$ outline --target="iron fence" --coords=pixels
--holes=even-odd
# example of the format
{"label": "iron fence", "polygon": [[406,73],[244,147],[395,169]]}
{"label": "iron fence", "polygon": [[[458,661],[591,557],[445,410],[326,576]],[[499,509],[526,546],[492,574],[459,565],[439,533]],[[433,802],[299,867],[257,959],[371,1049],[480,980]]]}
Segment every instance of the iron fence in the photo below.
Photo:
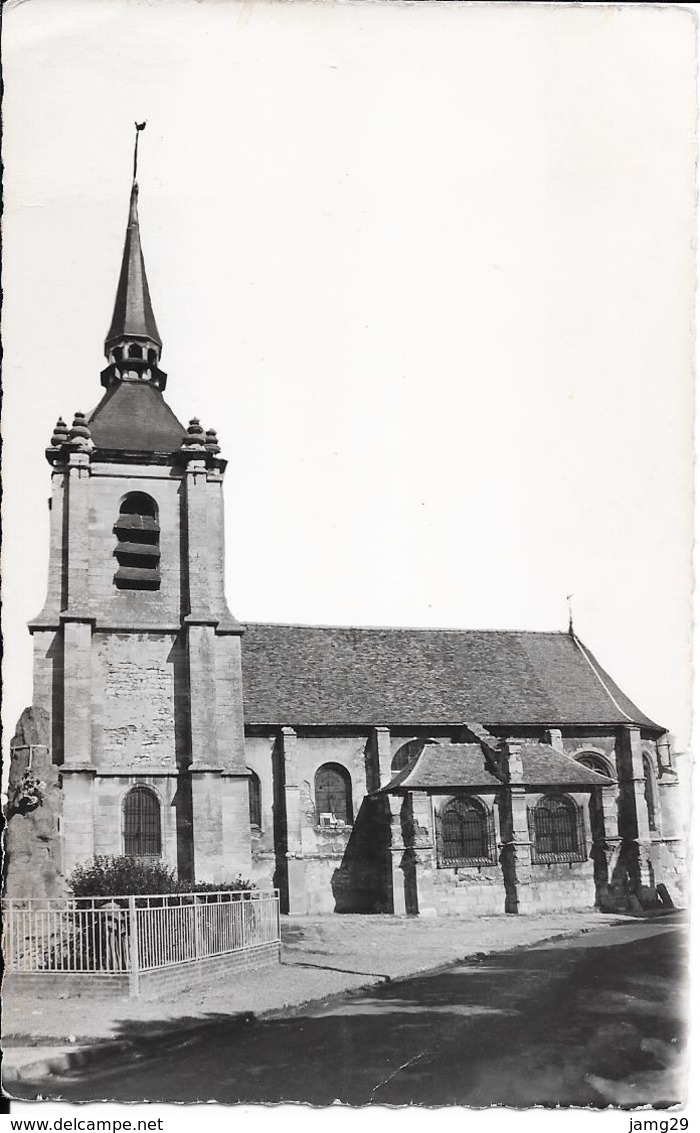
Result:
{"label": "iron fence", "polygon": [[222,892],[195,894],[120,896],[105,898],[11,898],[3,901],[4,956],[8,971],[24,973],[97,973],[108,976],[129,975],[132,986],[138,986],[138,974],[280,942],[279,895],[276,891]]}

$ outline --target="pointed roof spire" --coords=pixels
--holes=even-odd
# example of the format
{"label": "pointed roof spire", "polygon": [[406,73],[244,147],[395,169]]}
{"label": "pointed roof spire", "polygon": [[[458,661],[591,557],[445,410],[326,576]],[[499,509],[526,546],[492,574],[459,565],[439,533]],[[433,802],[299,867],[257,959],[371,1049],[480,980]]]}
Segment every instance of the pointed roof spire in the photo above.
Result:
{"label": "pointed roof spire", "polygon": [[134,340],[141,342],[149,341],[155,345],[159,356],[162,345],[153,312],[140,239],[138,212],[138,185],[136,179],[139,134],[145,127],[145,123],[135,123],[136,129],[134,156],[134,177],[131,191],[129,215],[119,280],[111,324],[105,342],[105,352],[109,354],[110,348]]}

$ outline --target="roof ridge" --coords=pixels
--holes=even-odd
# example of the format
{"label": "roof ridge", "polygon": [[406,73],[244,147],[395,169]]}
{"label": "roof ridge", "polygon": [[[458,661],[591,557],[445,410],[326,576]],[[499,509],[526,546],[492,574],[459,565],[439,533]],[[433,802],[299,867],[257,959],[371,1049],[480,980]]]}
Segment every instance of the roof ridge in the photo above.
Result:
{"label": "roof ridge", "polygon": [[253,627],[293,628],[306,629],[369,630],[389,630],[398,632],[425,633],[435,632],[460,634],[469,633],[499,634],[515,636],[529,635],[533,636],[568,637],[568,630],[531,630],[445,626],[426,626],[381,624],[367,625],[330,623],[280,622],[250,620],[242,618],[242,624]]}

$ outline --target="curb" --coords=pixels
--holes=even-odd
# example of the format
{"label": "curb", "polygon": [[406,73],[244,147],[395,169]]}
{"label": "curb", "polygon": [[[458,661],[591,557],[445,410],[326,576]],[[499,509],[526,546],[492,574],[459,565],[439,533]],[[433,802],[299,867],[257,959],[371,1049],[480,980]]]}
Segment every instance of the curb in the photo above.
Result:
{"label": "curb", "polygon": [[[257,1013],[249,1011],[231,1015],[225,1023],[200,1022],[180,1029],[177,1034],[154,1030],[139,1040],[128,1039],[96,1041],[88,1038],[82,1040],[86,1045],[18,1067],[3,1067],[3,1084],[9,1085],[14,1082],[36,1082],[45,1078],[58,1077],[84,1067],[96,1067],[108,1061],[113,1066],[121,1065],[126,1060],[137,1060],[153,1056],[153,1042],[157,1043],[159,1053],[189,1045],[219,1029],[238,1029],[243,1026],[283,1017],[292,1017],[312,1006],[329,1005],[362,993],[373,987],[385,987],[419,976],[437,974],[457,964],[471,961],[482,962],[489,957],[504,952],[521,951],[535,946],[584,935],[600,927],[612,928],[642,919],[655,919],[616,914],[598,926],[571,927],[524,944],[473,951],[438,964],[419,967],[397,976],[368,976],[367,982],[343,991],[312,997],[299,1003],[291,1004]],[[37,1038],[9,1035],[4,1038],[6,1052],[21,1044],[25,1047],[36,1045]]]}
{"label": "curb", "polygon": [[[180,1028],[177,1034],[155,1030],[139,1040],[127,1039],[96,1041],[84,1038],[85,1045],[17,1067],[3,1067],[3,1084],[22,1081],[34,1081],[47,1077],[56,1076],[88,1066],[98,1066],[106,1062],[114,1063],[116,1057],[127,1054],[130,1060],[145,1058],[153,1054],[152,1043],[157,1042],[161,1051],[170,1051],[192,1043],[204,1032],[210,1032],[216,1027],[209,1022],[201,1022],[187,1027]],[[225,1024],[219,1023],[219,1027],[236,1028],[254,1022],[257,1017],[252,1011],[232,1015]],[[5,1051],[12,1050],[5,1038]],[[17,1036],[9,1036],[16,1041]]]}

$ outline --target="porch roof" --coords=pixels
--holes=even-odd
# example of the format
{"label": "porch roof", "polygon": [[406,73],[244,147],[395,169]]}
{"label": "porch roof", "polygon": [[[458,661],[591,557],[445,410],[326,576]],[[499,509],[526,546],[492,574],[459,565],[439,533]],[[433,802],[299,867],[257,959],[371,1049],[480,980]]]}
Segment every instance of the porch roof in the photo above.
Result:
{"label": "porch roof", "polygon": [[[379,793],[399,793],[410,790],[498,789],[503,781],[490,770],[480,744],[429,743],[411,760]],[[615,781],[588,768],[545,743],[522,743],[519,747],[523,768],[522,785],[526,787],[547,788],[551,787],[576,789],[610,785]]]}

